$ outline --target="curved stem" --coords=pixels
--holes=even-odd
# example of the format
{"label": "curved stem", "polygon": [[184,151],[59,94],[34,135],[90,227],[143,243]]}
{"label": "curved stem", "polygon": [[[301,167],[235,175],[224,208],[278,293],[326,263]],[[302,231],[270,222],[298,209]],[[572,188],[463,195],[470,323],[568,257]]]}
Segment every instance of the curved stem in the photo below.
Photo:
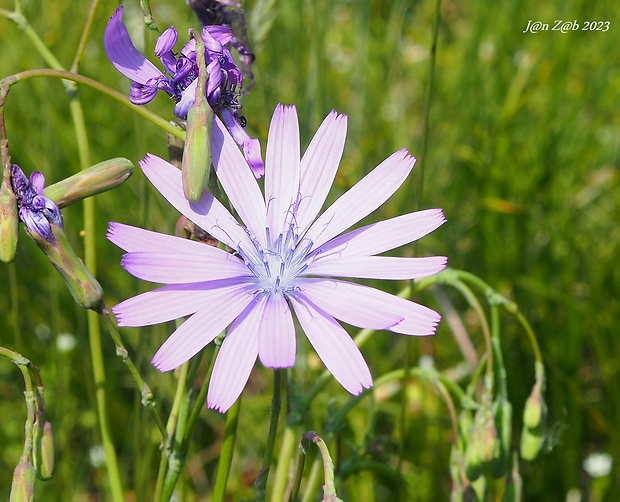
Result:
{"label": "curved stem", "polygon": [[11,86],[17,83],[31,78],[42,77],[49,77],[67,80],[88,86],[104,94],[122,104],[167,132],[185,141],[185,132],[146,108],[132,104],[125,95],[97,81],[81,75],[57,69],[36,69],[24,71],[4,78],[0,81],[0,86]]}

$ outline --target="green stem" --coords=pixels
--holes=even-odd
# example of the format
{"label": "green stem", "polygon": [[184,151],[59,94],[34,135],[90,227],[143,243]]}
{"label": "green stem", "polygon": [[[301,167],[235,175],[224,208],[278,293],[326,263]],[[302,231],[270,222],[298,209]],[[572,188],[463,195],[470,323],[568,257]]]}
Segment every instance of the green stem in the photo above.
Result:
{"label": "green stem", "polygon": [[[187,452],[189,448],[191,438],[198,421],[199,416],[204,406],[209,383],[213,368],[223,340],[223,335],[219,335],[215,341],[215,348],[208,371],[191,413],[183,428],[184,434],[175,438],[170,455],[166,473],[166,467],[163,461],[160,464],[160,471],[158,475],[158,482],[160,477],[165,475],[162,480],[160,489],[156,492],[155,501],[168,501],[172,496],[182,469],[185,463]],[[190,370],[190,373],[195,373]]]}
{"label": "green stem", "polygon": [[238,399],[228,411],[226,417],[226,423],[223,440],[220,452],[215,483],[212,496],[213,502],[224,502],[226,493],[226,487],[231,467],[236,437],[239,413],[241,405],[241,399]]}
{"label": "green stem", "polygon": [[265,500],[268,476],[272,461],[273,452],[274,450],[281,407],[281,396],[282,370],[274,369],[274,390],[271,408],[271,415],[267,443],[265,449],[263,461],[259,474],[254,484],[255,490],[255,500],[258,502]]}
{"label": "green stem", "polygon": [[117,458],[111,436],[107,415],[107,403],[105,385],[106,385],[105,368],[101,346],[101,338],[98,321],[98,316],[94,311],[87,311],[89,340],[95,387],[95,392],[101,437],[105,455],[109,482],[112,495],[112,499],[116,502],[123,502],[124,498]]}
{"label": "green stem", "polygon": [[433,94],[435,76],[436,60],[439,26],[441,0],[436,0],[432,36],[432,43],[430,51],[429,64],[429,77],[423,117],[423,139],[421,157],[421,161],[418,168],[417,179],[417,187],[416,191],[417,195],[415,210],[419,209],[421,206],[423,191],[425,168],[427,157],[430,133],[430,110]]}
{"label": "green stem", "polygon": [[22,341],[21,338],[21,331],[19,321],[18,283],[16,269],[16,264],[13,262],[9,264],[9,281],[10,287],[11,309],[11,319],[13,326],[14,340],[15,346],[18,351],[21,350]]}
{"label": "green stem", "polygon": [[288,483],[290,462],[294,454],[297,447],[300,434],[299,428],[289,424],[285,429],[281,447],[280,450],[272,490],[271,502],[280,502],[284,500],[286,488]]}
{"label": "green stem", "polygon": [[[402,368],[383,375],[376,380],[373,387],[364,390],[358,395],[350,398],[348,402],[335,413],[331,421],[336,428],[341,423],[352,408],[361,402],[362,398],[379,387],[390,382],[397,380],[402,379],[403,375],[411,377],[413,376],[421,378],[429,382],[438,388],[442,387],[451,391],[458,399],[460,403],[469,406],[470,400],[461,388],[453,382],[433,369],[414,367],[406,371]],[[443,396],[449,396],[447,392]],[[453,403],[450,399],[447,403]]]}
{"label": "green stem", "polygon": [[149,386],[144,380],[140,374],[135,364],[130,356],[112,319],[109,310],[104,307],[100,313],[102,319],[116,347],[116,353],[124,362],[133,378],[140,393],[142,405],[148,409],[160,433],[162,446],[165,446],[168,436],[167,432],[157,408],[157,404],[153,394]]}
{"label": "green stem", "polygon": [[57,69],[36,69],[34,70],[28,70],[3,78],[0,82],[0,86],[5,86],[9,87],[17,83],[31,78],[42,77],[49,77],[67,80],[88,86],[117,101],[170,134],[185,141],[185,131],[184,131],[142,106],[138,106],[131,103],[125,95],[97,81],[81,75]]}
{"label": "green stem", "polygon": [[100,0],[92,0],[87,17],[73,62],[70,69],[71,72],[76,73],[78,72],[79,65],[85,50],[86,46],[91,30],[95,18],[95,14]]}

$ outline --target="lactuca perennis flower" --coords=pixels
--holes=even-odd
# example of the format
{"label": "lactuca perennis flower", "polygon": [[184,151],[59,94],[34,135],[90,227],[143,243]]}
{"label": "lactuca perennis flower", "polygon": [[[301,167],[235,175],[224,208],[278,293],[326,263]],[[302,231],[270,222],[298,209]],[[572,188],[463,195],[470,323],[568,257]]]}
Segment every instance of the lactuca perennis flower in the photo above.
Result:
{"label": "lactuca perennis flower", "polygon": [[[174,27],[170,27],[159,37],[154,52],[164,67],[163,73],[136,49],[122,20],[123,8],[119,7],[109,21],[104,34],[104,48],[108,57],[116,69],[125,76],[133,80],[130,93],[130,101],[137,105],[143,105],[151,101],[160,89],[165,92],[175,101],[174,114],[181,119],[186,119],[195,98],[198,73],[195,40],[190,40],[177,54],[173,50],[178,38],[178,34]],[[246,118],[239,114],[241,106],[237,100],[243,81],[243,77],[226,45],[234,38],[229,26],[212,25],[203,27],[202,38],[205,44],[205,55],[208,77],[206,96],[212,108],[221,115],[236,142],[244,151],[245,156],[256,177],[262,176],[264,169],[258,140],[250,137],[244,129]]]}
{"label": "lactuca perennis flower", "polygon": [[153,357],[153,364],[163,372],[177,367],[200,351],[231,323],[215,364],[207,398],[208,406],[225,412],[235,401],[245,386],[257,356],[266,367],[283,368],[294,366],[296,351],[296,336],[292,312],[331,374],[350,392],[356,395],[373,384],[369,369],[357,346],[337,320],[362,328],[384,329],[407,335],[431,335],[441,317],[426,307],[370,287],[333,278],[342,277],[403,280],[429,276],[445,268],[446,257],[413,258],[376,256],[426,235],[445,221],[441,210],[433,209],[412,213],[362,227],[339,235],[383,204],[406,179],[416,161],[404,150],[398,151],[373,170],[317,218],[335,176],[344,147],[347,118],[332,111],[323,122],[301,160],[299,132],[296,108],[277,106],[268,135],[264,196],[223,124],[216,118],[213,136],[213,166],[225,192],[243,223],[239,223],[220,202],[208,193],[197,203],[189,203],[182,193],[181,172],[162,159],[149,155],[139,164],[148,178],[177,210],[233,250],[234,254],[210,246],[117,223],[110,223],[108,239],[126,251],[121,264],[135,277],[168,285],[126,300],[113,308],[120,326],[143,326],[191,315],[166,341]]}

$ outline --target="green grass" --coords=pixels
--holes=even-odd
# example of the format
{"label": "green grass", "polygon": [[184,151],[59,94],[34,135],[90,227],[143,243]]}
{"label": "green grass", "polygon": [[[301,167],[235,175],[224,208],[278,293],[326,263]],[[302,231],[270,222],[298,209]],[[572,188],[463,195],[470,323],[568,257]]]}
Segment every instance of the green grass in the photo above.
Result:
{"label": "green grass", "polygon": [[[620,8],[612,2],[442,2],[422,207],[443,207],[449,222],[420,243],[420,254],[446,254],[452,267],[472,272],[516,303],[534,328],[544,354],[548,378],[549,429],[544,453],[532,463],[521,462],[525,500],[565,500],[567,491],[578,487],[586,500],[610,500],[618,490],[619,465],[606,480],[592,480],[583,472],[582,461],[591,452],[603,452],[620,459],[620,408],[618,324],[620,320],[620,189],[620,54],[617,50]],[[434,1],[322,1],[250,2],[246,7],[254,39],[256,87],[243,101],[249,132],[261,138],[263,153],[271,113],[278,102],[297,104],[303,149],[326,114],[333,108],[350,116],[347,146],[331,199],[335,198],[393,152],[404,147],[421,156]],[[57,472],[51,481],[36,484],[39,500],[85,500],[105,491],[105,472],[89,465],[89,447],[99,443],[85,314],[74,303],[60,277],[22,230],[15,263],[0,266],[0,345],[19,351],[42,369],[50,417],[56,430]],[[404,450],[403,472],[411,484],[409,500],[447,500],[449,492],[450,421],[445,407],[428,385],[414,380],[407,389],[407,430],[398,425],[402,390],[388,398],[365,400],[353,411],[338,441],[330,443],[331,454],[342,461],[362,443],[377,447],[376,459],[396,465],[399,450]],[[80,170],[67,96],[57,80],[34,79],[12,87],[5,109],[12,159],[26,171],[40,169],[51,183]],[[113,220],[172,233],[177,216],[137,171],[123,187],[96,198],[98,274],[110,305],[147,288],[120,269],[120,251],[105,239],[106,223]],[[128,374],[105,332],[104,341],[112,428],[126,487],[135,487],[137,500],[149,500],[160,454],[148,414],[142,410]],[[136,163],[147,151],[166,156],[164,132],[89,88],[79,88],[85,112],[93,163],[123,155]],[[266,439],[272,377],[259,363],[244,394],[236,453],[229,485],[232,500],[249,500]],[[375,378],[403,365],[406,352],[415,364],[422,353],[432,355],[439,370],[454,368],[462,359],[445,321],[432,340],[411,340],[386,332],[376,333],[363,350]],[[87,2],[24,2],[25,15],[63,65],[70,66],[88,8]],[[2,359],[0,371],[0,498],[10,490],[11,473],[21,453],[25,415],[21,382],[15,367]],[[219,414],[204,410],[180,488],[185,500],[208,500],[225,420]],[[533,384],[533,358],[519,325],[509,316],[503,316],[503,349],[515,419],[514,445],[518,446],[522,407]],[[173,326],[122,332],[143,374],[156,391],[164,412],[168,410],[175,386],[171,375],[160,375],[148,362]],[[101,44],[103,28],[118,3],[104,0],[100,4],[80,72],[126,93],[130,84],[109,65]],[[339,493],[346,500],[398,500],[393,481],[385,473],[344,466]],[[0,17],[0,77],[46,65],[14,24]],[[607,33],[592,31],[522,33],[529,20],[611,21]],[[181,0],[151,1],[159,28],[174,24],[182,35],[195,21]],[[349,398],[337,383],[331,383],[303,428],[324,430],[328,406],[341,407]],[[417,208],[416,172],[412,181],[371,217],[375,221]],[[307,390],[318,373],[312,349],[302,348],[302,364],[289,375]],[[483,345],[479,324],[460,297],[446,288],[481,354]],[[74,206],[63,211],[68,236],[81,254],[82,209]],[[74,333],[78,348],[61,354],[55,346],[59,333]],[[168,119],[172,118],[170,100],[160,95],[148,107]],[[126,14],[140,30],[138,2],[130,2]],[[10,266],[16,276],[17,307],[11,300]],[[418,301],[438,309],[434,296],[425,291]],[[146,54],[152,54],[156,36],[145,33]]]}

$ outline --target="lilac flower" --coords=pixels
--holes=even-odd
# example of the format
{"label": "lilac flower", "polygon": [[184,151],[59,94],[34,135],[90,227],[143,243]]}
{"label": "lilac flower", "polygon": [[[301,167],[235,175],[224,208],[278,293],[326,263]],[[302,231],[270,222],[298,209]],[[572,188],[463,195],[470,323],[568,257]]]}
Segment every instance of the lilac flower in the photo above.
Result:
{"label": "lilac flower", "polygon": [[[175,102],[174,113],[178,118],[186,119],[189,110],[194,103],[198,73],[198,65],[196,59],[195,40],[190,40],[177,55],[173,50],[178,38],[178,34],[174,27],[170,27],[159,37],[154,51],[164,67],[163,73],[136,49],[122,20],[123,7],[119,7],[109,21],[104,34],[104,48],[108,57],[116,69],[125,76],[134,81],[130,93],[130,101],[137,105],[144,105],[151,101],[160,89],[166,92]],[[241,107],[237,100],[243,80],[242,74],[236,65],[229,50],[225,46],[233,37],[231,27],[214,25],[203,27],[202,38],[205,44],[205,60],[208,76],[206,93],[209,103],[214,110],[233,118],[226,121],[228,128],[246,155],[247,160],[257,178],[264,173],[258,140],[250,137],[243,128],[247,119],[238,113]]]}
{"label": "lilac flower", "polygon": [[111,222],[107,238],[126,251],[122,266],[138,278],[167,285],[121,302],[112,309],[121,326],[145,326],[191,315],[158,350],[152,362],[161,372],[174,369],[194,356],[231,323],[214,367],[207,398],[208,406],[225,412],[240,395],[258,355],[265,367],[284,368],[293,366],[297,349],[293,314],[328,369],[346,390],[356,395],[373,384],[365,359],[338,320],[361,328],[384,329],[407,335],[432,335],[441,316],[428,308],[370,287],[340,280],[333,277],[404,280],[429,276],[445,268],[446,257],[403,258],[376,255],[419,239],[445,222],[442,210],[434,209],[407,214],[340,234],[383,204],[407,178],[416,160],[402,149],[379,165],[317,218],[334,178],[343,152],[347,126],[346,116],[331,112],[321,125],[301,160],[299,130],[296,107],[277,105],[268,135],[264,196],[223,124],[216,117],[213,136],[213,163],[217,176],[243,224],[239,223],[224,206],[208,192],[199,202],[189,203],[183,195],[180,170],[150,154],[139,164],[147,177],[177,210],[230,248],[233,253],[192,241]]}
{"label": "lilac flower", "polygon": [[53,223],[61,229],[63,228],[62,217],[58,206],[50,199],[43,195],[44,183],[45,181],[44,176],[41,172],[33,171],[28,179],[20,168],[14,164],[11,170],[12,187],[17,199],[18,211],[19,217],[24,223],[30,232],[35,232],[44,239],[49,242],[53,242],[54,238],[50,224]]}

